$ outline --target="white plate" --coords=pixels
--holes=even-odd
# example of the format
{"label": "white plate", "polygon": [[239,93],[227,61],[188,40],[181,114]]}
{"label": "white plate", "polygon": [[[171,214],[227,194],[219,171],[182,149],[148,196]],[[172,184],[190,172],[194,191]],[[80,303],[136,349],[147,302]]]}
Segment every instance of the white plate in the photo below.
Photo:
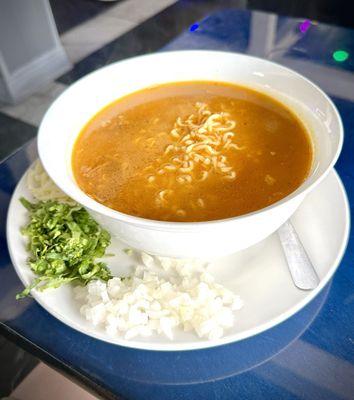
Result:
{"label": "white plate", "polygon": [[[102,329],[91,326],[80,314],[78,304],[74,299],[71,285],[41,293],[33,291],[33,296],[49,313],[76,330],[102,340],[128,347],[151,350],[187,350],[205,348],[236,341],[252,336],[276,325],[293,315],[313,299],[332,277],[344,253],[348,238],[350,221],[348,201],[342,184],[337,174],[333,170],[327,177],[305,200],[293,217],[292,221],[309,255],[315,266],[321,281],[317,289],[312,291],[303,291],[296,288],[293,284],[278,240],[275,234],[255,246],[233,255],[220,259],[212,264],[212,270],[217,282],[221,283],[241,296],[245,304],[244,308],[237,313],[235,326],[221,339],[213,341],[201,340],[191,333],[177,332],[173,341],[158,335],[147,338],[128,341],[123,338],[112,338]],[[27,253],[25,249],[25,240],[20,233],[20,227],[26,224],[26,211],[19,201],[20,196],[31,198],[23,177],[20,181],[13,195],[8,212],[7,229],[7,238],[10,255],[17,274],[26,286],[32,281],[33,275],[26,264]],[[134,264],[134,260],[121,251],[124,246],[115,240],[108,252],[116,253],[115,257],[109,259],[109,266],[114,274]]]}

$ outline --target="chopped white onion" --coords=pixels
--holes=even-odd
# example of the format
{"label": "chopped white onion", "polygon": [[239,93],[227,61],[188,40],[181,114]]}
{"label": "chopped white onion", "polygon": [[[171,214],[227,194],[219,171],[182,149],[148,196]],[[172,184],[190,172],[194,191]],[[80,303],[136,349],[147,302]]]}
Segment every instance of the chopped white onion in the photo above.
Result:
{"label": "chopped white onion", "polygon": [[95,326],[102,326],[109,336],[121,336],[128,340],[138,337],[148,337],[155,333],[164,335],[169,339],[173,340],[176,327],[186,331],[194,331],[198,336],[212,340],[220,339],[234,323],[234,311],[239,310],[243,305],[242,300],[230,290],[215,282],[213,277],[201,262],[186,260],[176,260],[164,257],[154,257],[142,252],[141,257],[142,263],[136,266],[134,274],[128,278],[114,277],[106,283],[99,281],[92,281],[85,287],[75,287],[75,297],[81,304],[80,313]]}

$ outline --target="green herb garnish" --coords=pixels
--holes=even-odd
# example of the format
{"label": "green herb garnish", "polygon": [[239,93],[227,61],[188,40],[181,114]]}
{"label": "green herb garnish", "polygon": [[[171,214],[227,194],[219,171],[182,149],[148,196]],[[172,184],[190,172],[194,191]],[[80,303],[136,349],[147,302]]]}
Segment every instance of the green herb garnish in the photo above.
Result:
{"label": "green herb garnish", "polygon": [[123,252],[128,255],[129,255],[129,256],[133,254],[133,250],[130,248],[126,248],[122,250],[124,251]]}
{"label": "green herb garnish", "polygon": [[78,205],[71,205],[52,200],[32,203],[22,197],[20,200],[30,213],[30,223],[20,231],[29,238],[28,249],[31,254],[28,263],[31,269],[37,276],[33,283],[16,296],[17,300],[29,295],[31,289],[35,288],[40,291],[50,288],[56,288],[66,283],[73,282],[85,285],[91,280],[98,279],[106,281],[112,277],[105,263],[95,261],[96,259],[104,256],[106,248],[110,243],[110,234],[100,226],[88,213],[84,208]]}

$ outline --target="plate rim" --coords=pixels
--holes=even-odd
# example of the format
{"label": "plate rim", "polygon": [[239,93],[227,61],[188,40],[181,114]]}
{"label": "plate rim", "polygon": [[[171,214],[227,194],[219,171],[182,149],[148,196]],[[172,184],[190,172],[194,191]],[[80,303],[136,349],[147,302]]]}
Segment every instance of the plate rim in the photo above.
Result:
{"label": "plate rim", "polygon": [[[333,276],[339,266],[344,255],[348,244],[351,224],[349,200],[343,182],[334,167],[324,177],[323,181],[333,174],[344,202],[345,224],[343,238],[334,261],[316,289],[308,292],[308,294],[292,307],[266,322],[242,332],[228,335],[213,341],[206,340],[184,343],[176,343],[172,341],[168,343],[143,342],[116,337],[112,338],[100,332],[88,331],[83,331],[79,323],[62,315],[43,301],[36,291],[31,291],[31,295],[36,302],[46,311],[51,315],[67,326],[81,333],[110,344],[138,350],[157,351],[166,351],[170,352],[179,351],[186,351],[207,349],[238,342],[239,341],[251,338],[256,335],[266,331],[278,325],[294,315],[314,299],[323,289]],[[7,213],[6,224],[6,240],[11,262],[16,273],[23,285],[27,285],[26,280],[21,271],[22,267],[15,262],[14,250],[10,243],[10,215],[16,200],[15,195],[24,181],[29,170],[34,163],[31,163],[19,180],[11,196]]]}

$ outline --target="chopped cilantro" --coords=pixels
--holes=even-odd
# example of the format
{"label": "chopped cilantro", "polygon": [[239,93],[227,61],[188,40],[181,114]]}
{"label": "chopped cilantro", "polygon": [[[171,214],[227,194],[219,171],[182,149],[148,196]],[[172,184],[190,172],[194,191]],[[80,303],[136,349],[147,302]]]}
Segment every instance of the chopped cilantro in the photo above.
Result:
{"label": "chopped cilantro", "polygon": [[28,209],[30,216],[30,223],[21,230],[22,234],[29,238],[28,249],[31,255],[27,261],[32,271],[37,275],[32,284],[15,297],[21,298],[29,295],[31,289],[35,288],[41,291],[48,288],[56,288],[66,283],[73,282],[85,285],[91,280],[98,279],[106,281],[111,278],[111,274],[105,263],[96,261],[96,258],[104,257],[106,248],[110,243],[110,234],[95,221],[84,208],[79,205],[71,205],[52,200],[33,203],[21,197],[20,202]]}

